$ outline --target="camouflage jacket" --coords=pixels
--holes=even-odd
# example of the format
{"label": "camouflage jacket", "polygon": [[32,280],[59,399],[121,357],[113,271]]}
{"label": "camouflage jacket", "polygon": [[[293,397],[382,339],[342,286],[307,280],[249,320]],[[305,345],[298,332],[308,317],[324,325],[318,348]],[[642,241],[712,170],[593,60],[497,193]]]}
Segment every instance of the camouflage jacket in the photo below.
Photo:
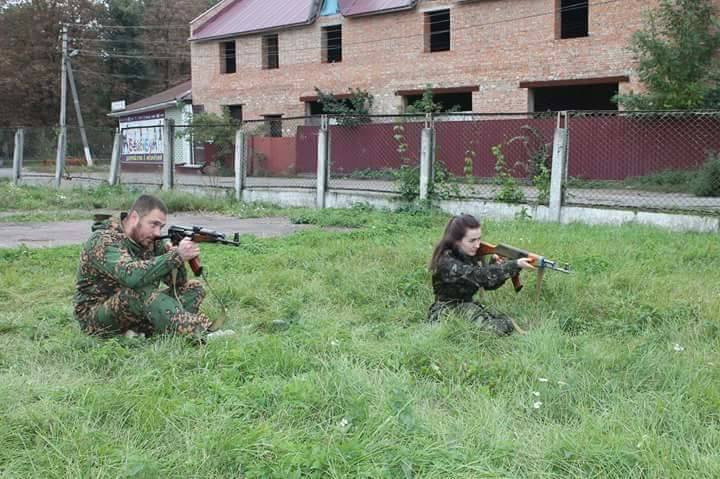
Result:
{"label": "camouflage jacket", "polygon": [[521,268],[517,265],[517,261],[507,261],[497,264],[486,265],[482,263],[478,263],[473,259],[459,252],[448,250],[441,255],[436,270],[432,277],[432,284],[437,302],[472,302],[474,294],[481,288],[487,290],[496,289],[504,284],[506,280],[519,273]]}
{"label": "camouflage jacket", "polygon": [[119,218],[94,223],[92,229],[93,233],[83,247],[78,270],[74,300],[76,317],[81,318],[90,312],[94,306],[104,302],[124,287],[139,291],[151,291],[158,288],[160,280],[172,285],[172,271],[177,270],[175,284],[181,287],[188,279],[182,259],[176,251],[165,252],[165,242],[157,241],[153,250],[146,250],[128,237],[125,233]]}

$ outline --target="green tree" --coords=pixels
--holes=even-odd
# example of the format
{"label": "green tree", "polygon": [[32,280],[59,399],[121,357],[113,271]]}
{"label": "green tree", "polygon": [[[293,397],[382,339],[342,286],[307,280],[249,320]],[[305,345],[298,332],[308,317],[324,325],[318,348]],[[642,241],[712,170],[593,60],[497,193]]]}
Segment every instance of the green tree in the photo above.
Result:
{"label": "green tree", "polygon": [[224,107],[221,115],[207,112],[194,114],[190,122],[189,128],[185,128],[177,133],[177,137],[182,137],[190,139],[196,143],[206,143],[215,145],[218,158],[221,158],[233,152],[233,148],[236,131],[241,127],[242,123],[232,117],[227,107]]}
{"label": "green tree", "polygon": [[717,53],[720,43],[720,27],[715,9],[710,0],[661,0],[658,8],[647,15],[645,28],[634,34],[630,48],[639,62],[638,72],[640,79],[647,88],[646,92],[615,96],[618,103],[627,109],[694,109],[720,106],[720,95],[718,83],[720,76]]}
{"label": "green tree", "polygon": [[431,84],[427,84],[423,91],[422,98],[407,106],[406,111],[407,114],[420,114],[450,112],[450,113],[460,111],[460,105],[455,105],[448,107],[442,103],[434,101],[434,95]]}

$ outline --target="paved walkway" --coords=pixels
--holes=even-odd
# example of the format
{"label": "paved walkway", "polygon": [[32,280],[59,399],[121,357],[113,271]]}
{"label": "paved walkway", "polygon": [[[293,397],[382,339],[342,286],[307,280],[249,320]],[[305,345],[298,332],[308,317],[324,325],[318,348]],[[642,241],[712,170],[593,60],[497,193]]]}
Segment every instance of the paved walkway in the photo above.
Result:
{"label": "paved walkway", "polygon": [[[17,247],[23,244],[29,247],[51,247],[83,243],[90,236],[93,212],[88,212],[88,220],[33,223],[2,223],[2,235],[0,235],[0,248],[8,248]],[[244,219],[208,214],[186,214],[179,213],[170,215],[168,224],[185,226],[200,225],[224,233],[229,239],[236,231],[242,235],[248,234],[263,238],[286,235],[311,226],[292,224],[286,217],[275,217]]]}

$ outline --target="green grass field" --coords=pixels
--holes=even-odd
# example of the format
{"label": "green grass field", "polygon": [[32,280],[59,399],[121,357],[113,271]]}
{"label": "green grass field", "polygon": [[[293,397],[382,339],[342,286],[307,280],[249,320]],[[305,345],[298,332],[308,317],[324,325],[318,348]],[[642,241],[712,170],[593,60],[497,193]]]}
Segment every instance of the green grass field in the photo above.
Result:
{"label": "green grass field", "polygon": [[[527,248],[573,264],[574,275],[547,273],[540,303],[534,301],[535,275],[525,275],[526,289],[516,295],[509,286],[486,294],[490,304],[513,315],[529,334],[499,339],[455,318],[435,326],[423,321],[432,296],[426,264],[448,216],[421,210],[395,214],[359,207],[348,210],[292,210],[178,197],[174,209],[203,209],[243,215],[288,213],[296,222],[354,228],[347,233],[312,228],[288,237],[262,240],[244,236],[241,249],[202,245],[202,256],[214,289],[230,307],[228,326],[240,334],[199,347],[174,338],[101,340],[83,335],[73,320],[71,302],[80,247],[0,249],[0,477],[65,478],[69,477],[400,478],[720,478],[720,244],[717,235],[671,233],[647,227],[601,227],[484,221],[485,238]],[[0,184],[0,210],[43,210],[49,217],[72,206],[59,201],[51,190],[16,188]],[[99,207],[125,207],[132,192],[112,190],[62,193],[68,198],[95,198]],[[211,296],[203,307],[213,317],[219,308]],[[272,320],[287,320],[290,329],[274,330]]]}

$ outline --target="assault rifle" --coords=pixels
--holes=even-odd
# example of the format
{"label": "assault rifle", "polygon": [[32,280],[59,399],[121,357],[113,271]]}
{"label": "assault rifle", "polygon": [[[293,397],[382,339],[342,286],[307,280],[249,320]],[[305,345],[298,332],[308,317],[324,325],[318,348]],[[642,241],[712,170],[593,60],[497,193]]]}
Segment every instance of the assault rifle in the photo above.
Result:
{"label": "assault rifle", "polygon": [[[558,262],[548,259],[541,255],[523,250],[512,246],[501,244],[496,245],[481,241],[478,253],[480,256],[495,255],[512,260],[516,260],[522,258],[526,258],[530,259],[529,263],[537,268],[538,276],[537,281],[536,298],[540,298],[539,297],[545,270],[549,269],[567,274],[571,273],[569,264],[564,262],[563,267],[558,267]],[[511,278],[514,289],[517,293],[524,287],[518,274]]]}
{"label": "assault rifle", "polygon": [[[194,242],[199,243],[203,242],[210,243],[217,243],[234,246],[240,246],[239,239],[239,233],[234,234],[233,240],[226,239],[225,234],[199,226],[188,227],[184,226],[173,225],[168,228],[168,234],[157,238],[156,240],[169,239],[173,245],[177,246],[183,238],[188,238]],[[201,264],[199,256],[190,260],[189,264],[195,276],[201,276],[203,272],[203,268]]]}

